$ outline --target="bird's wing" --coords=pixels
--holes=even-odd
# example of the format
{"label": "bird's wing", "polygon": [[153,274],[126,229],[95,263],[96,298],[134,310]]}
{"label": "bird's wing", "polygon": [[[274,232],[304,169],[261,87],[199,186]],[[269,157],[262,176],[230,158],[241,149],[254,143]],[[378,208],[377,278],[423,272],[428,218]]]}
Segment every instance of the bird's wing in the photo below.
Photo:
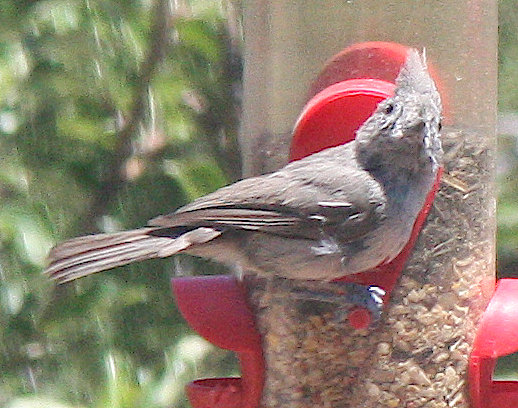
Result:
{"label": "bird's wing", "polygon": [[318,239],[318,226],[316,220],[296,214],[287,208],[270,209],[254,208],[236,204],[229,204],[216,207],[203,208],[191,211],[172,214],[156,218],[150,221],[150,226],[163,228],[151,234],[166,236],[169,230],[179,227],[210,227],[222,230],[230,229],[261,232],[301,239]]}
{"label": "bird's wing", "polygon": [[302,160],[286,167],[284,172],[246,179],[221,189],[199,199],[171,214],[158,217],[148,223],[153,227],[172,228],[182,226],[201,226],[264,232],[294,238],[320,240],[323,233],[336,236],[343,242],[349,242],[360,239],[377,227],[383,219],[383,207],[385,198],[380,186],[369,174],[356,168],[348,167],[342,163],[331,163],[325,155],[321,161],[312,157],[313,172],[308,172]]}

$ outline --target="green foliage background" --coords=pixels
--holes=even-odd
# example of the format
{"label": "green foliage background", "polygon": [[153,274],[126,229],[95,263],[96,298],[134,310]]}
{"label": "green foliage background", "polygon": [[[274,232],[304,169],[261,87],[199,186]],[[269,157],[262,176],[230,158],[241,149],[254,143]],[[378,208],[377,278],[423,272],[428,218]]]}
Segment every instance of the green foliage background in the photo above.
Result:
{"label": "green foliage background", "polygon": [[[241,69],[239,20],[227,17],[239,15],[229,2],[212,0],[182,1],[175,11],[163,0],[0,0],[0,356],[0,407],[186,407],[183,385],[199,372],[209,376],[236,374],[231,354],[216,349],[190,332],[177,312],[170,293],[169,281],[177,265],[171,260],[160,260],[105,273],[103,279],[88,279],[56,288],[41,272],[48,249],[57,241],[89,232],[134,227],[238,178],[241,166],[237,139]],[[503,135],[500,154],[499,256],[500,270],[512,271],[518,263],[517,157],[516,135]],[[500,110],[506,112],[518,111],[518,10],[515,0],[501,1],[500,49]],[[190,269],[192,260],[182,260],[180,267]],[[215,265],[203,264],[204,270],[217,271]]]}
{"label": "green foliage background", "polygon": [[0,193],[2,204],[0,211],[0,406],[46,406],[149,407],[184,406],[183,386],[199,370],[209,375],[231,374],[235,370],[232,358],[190,333],[173,305],[169,281],[176,267],[171,259],[132,266],[105,275],[105,279],[90,279],[57,288],[41,274],[47,250],[57,241],[84,233],[143,225],[151,217],[168,212],[239,177],[241,165],[236,139],[241,65],[237,38],[231,38],[229,29],[239,32],[238,22],[223,19],[230,4],[206,1],[186,3],[171,11],[169,1],[40,0],[42,1],[0,1]]}

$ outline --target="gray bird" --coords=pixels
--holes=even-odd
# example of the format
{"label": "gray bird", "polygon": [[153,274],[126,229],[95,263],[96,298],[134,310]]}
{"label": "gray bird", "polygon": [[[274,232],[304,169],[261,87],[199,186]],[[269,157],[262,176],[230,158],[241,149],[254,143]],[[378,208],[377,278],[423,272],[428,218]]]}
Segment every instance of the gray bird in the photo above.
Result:
{"label": "gray bird", "polygon": [[394,96],[379,103],[375,111],[357,132],[356,140],[345,145],[327,149],[292,163],[273,173],[243,180],[202,197],[170,214],[154,218],[143,228],[115,233],[92,235],[72,239],[56,246],[50,252],[47,274],[60,282],[66,282],[125,264],[182,253],[208,258],[238,267],[244,272],[304,280],[330,280],[370,269],[395,258],[408,241],[415,221],[435,180],[442,154],[439,137],[441,113],[440,95],[427,69],[425,58],[412,49],[397,78]]}

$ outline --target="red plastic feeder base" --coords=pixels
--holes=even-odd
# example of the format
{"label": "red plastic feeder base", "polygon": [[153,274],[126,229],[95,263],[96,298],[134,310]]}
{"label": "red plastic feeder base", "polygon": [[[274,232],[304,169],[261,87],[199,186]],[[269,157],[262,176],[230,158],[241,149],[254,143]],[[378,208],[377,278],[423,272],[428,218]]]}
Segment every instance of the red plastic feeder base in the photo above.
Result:
{"label": "red plastic feeder base", "polygon": [[255,326],[254,316],[247,304],[246,297],[242,284],[233,276],[205,276],[173,278],[172,283],[173,292],[180,311],[191,327],[207,340],[218,347],[236,352],[240,363],[242,378],[219,378],[198,380],[188,385],[187,392],[193,408],[254,408],[259,405],[264,381],[264,362],[262,354],[261,337]]}

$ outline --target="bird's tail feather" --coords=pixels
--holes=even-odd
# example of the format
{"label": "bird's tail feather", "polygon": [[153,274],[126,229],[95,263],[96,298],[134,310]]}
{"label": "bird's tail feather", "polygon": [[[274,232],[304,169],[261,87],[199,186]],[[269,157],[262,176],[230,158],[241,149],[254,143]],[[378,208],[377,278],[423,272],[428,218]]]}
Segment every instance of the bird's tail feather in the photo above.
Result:
{"label": "bird's tail feather", "polygon": [[109,234],[90,235],[69,240],[53,248],[49,254],[49,264],[45,273],[60,283],[66,282],[119,266],[149,259],[170,256],[185,249],[194,244],[205,243],[222,233],[210,228],[197,228],[175,237],[167,236],[155,236],[151,234],[158,228],[142,228],[133,230]]}

